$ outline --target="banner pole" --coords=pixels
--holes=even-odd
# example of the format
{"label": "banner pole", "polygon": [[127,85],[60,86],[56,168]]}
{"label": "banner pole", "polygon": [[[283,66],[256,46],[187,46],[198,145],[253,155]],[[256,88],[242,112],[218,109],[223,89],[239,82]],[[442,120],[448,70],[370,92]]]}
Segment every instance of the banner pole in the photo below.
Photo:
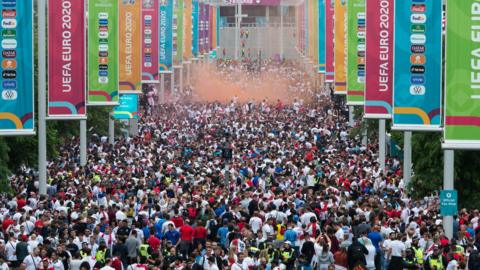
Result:
{"label": "banner pole", "polygon": [[349,124],[348,122],[349,127],[353,127],[354,123],[354,113],[353,115],[354,106],[349,106]]}
{"label": "banner pole", "polygon": [[165,103],[165,75],[163,72],[160,76],[160,102],[161,104]]}
{"label": "banner pole", "polygon": [[179,68],[179,93],[182,93],[183,95],[183,89],[184,91],[183,86],[183,63]]}
{"label": "banner pole", "polygon": [[175,68],[172,68],[171,78],[170,89],[171,87],[170,92],[171,100],[173,97],[174,90],[175,78]]}
{"label": "banner pole", "polygon": [[129,127],[130,127],[129,131],[129,135],[133,137],[138,135],[138,119],[129,119]]}
{"label": "banner pole", "polygon": [[407,187],[411,180],[412,170],[412,144],[411,146],[412,140],[412,132],[410,131],[405,131],[404,134],[404,158],[403,173],[404,185]]}
{"label": "banner pole", "polygon": [[379,159],[380,167],[382,171],[385,171],[385,161],[386,151],[386,147],[385,142],[386,144],[386,137],[385,139],[386,133],[385,135],[386,124],[386,120],[384,119],[380,119],[379,122]]}
{"label": "banner pole", "polygon": [[366,122],[366,120],[363,121],[365,121],[364,124],[364,128],[362,130],[362,146],[367,146],[368,142],[368,126]]}
{"label": "banner pole", "polygon": [[87,145],[86,140],[87,142],[86,136],[87,138],[87,120],[80,120],[80,166],[85,166],[87,163]]}
{"label": "banner pole", "polygon": [[38,3],[38,72],[38,157],[39,179],[39,194],[44,195],[46,194],[47,189],[46,185],[47,181],[46,161],[47,157],[46,148],[46,75],[46,0],[39,0]]}
{"label": "banner pole", "polygon": [[114,144],[114,123],[113,112],[110,112],[109,117],[109,124],[108,126],[109,138],[108,140],[109,144]]}
{"label": "banner pole", "polygon": [[[444,150],[444,180],[443,184],[444,186],[444,190],[453,190],[454,188],[454,150]],[[443,219],[443,226],[445,233],[446,237],[447,237],[452,240],[453,234],[453,216],[444,216]]]}

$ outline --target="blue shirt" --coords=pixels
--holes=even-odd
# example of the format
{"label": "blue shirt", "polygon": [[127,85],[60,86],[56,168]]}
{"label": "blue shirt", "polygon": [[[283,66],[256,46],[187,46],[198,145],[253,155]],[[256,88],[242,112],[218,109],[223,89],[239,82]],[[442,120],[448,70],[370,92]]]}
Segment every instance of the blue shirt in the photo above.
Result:
{"label": "blue shirt", "polygon": [[380,251],[380,247],[379,244],[384,240],[379,232],[371,232],[368,234],[368,238],[372,241],[372,243],[375,248],[377,253],[381,252]]}
{"label": "blue shirt", "polygon": [[284,237],[286,241],[290,241],[292,244],[292,246],[295,246],[295,243],[297,239],[297,235],[296,232],[291,229],[289,229],[285,231],[284,236]]}
{"label": "blue shirt", "polygon": [[178,231],[174,230],[170,231],[170,230],[165,233],[164,237],[167,241],[171,241],[173,245],[176,245],[180,237],[180,233]]}
{"label": "blue shirt", "polygon": [[156,233],[161,233],[162,229],[162,227],[164,223],[166,220],[162,218],[163,219],[160,219],[155,223],[154,228]]}
{"label": "blue shirt", "polygon": [[220,242],[221,245],[225,246],[227,239],[228,229],[229,228],[224,226],[220,228],[219,228],[217,232],[217,237],[219,238]]}

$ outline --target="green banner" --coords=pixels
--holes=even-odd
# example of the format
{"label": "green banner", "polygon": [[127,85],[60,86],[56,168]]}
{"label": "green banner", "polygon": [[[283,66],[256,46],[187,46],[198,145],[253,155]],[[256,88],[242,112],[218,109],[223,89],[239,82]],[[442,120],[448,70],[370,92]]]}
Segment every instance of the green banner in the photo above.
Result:
{"label": "green banner", "polygon": [[184,1],[182,0],[173,0],[175,1],[174,10],[174,21],[176,20],[176,33],[176,45],[174,41],[174,65],[180,65],[182,64],[183,56],[184,32],[184,25],[183,27],[184,19],[183,17],[184,13]]}
{"label": "green banner", "polygon": [[480,2],[477,0],[447,0],[447,9],[446,46],[445,111],[444,148],[449,149],[465,149],[480,148],[480,29]]}
{"label": "green banner", "polygon": [[119,87],[118,74],[118,0],[89,0],[88,3],[88,67],[88,105],[118,105],[118,91]]}
{"label": "green banner", "polygon": [[365,54],[366,50],[365,43],[366,24],[365,17],[365,0],[349,0],[347,3],[347,37],[348,41],[347,52],[347,105],[364,105],[365,74]]}

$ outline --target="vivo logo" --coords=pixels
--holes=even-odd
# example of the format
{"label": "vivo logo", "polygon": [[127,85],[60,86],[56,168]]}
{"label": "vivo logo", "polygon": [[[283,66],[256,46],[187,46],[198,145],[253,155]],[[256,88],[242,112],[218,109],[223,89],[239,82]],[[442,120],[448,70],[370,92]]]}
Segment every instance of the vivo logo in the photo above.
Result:
{"label": "vivo logo", "polygon": [[421,85],[411,85],[410,88],[410,94],[412,95],[416,95],[420,96],[421,95],[425,95],[426,90],[425,86]]}
{"label": "vivo logo", "polygon": [[7,89],[9,90],[3,90],[2,93],[2,98],[3,100],[12,101],[17,99],[18,95],[17,91],[15,90]]}
{"label": "vivo logo", "polygon": [[17,87],[17,82],[14,80],[4,80],[2,83],[2,87],[5,89],[16,89]]}
{"label": "vivo logo", "polygon": [[413,84],[424,84],[425,82],[425,77],[421,75],[412,75],[410,79],[410,82]]}

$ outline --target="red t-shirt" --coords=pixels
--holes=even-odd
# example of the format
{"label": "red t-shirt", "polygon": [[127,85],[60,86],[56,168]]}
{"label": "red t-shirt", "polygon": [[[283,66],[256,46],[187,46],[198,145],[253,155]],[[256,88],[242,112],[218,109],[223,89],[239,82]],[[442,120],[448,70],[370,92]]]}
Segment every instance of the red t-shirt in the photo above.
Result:
{"label": "red t-shirt", "polygon": [[183,240],[189,241],[193,240],[193,230],[191,226],[187,225],[182,225],[179,230],[180,234],[180,239]]}
{"label": "red t-shirt", "polygon": [[153,235],[152,235],[148,238],[147,242],[154,251],[155,249],[155,251],[159,249],[161,242],[158,238]]}
{"label": "red t-shirt", "polygon": [[207,235],[207,230],[202,226],[195,228],[193,234],[193,238],[198,239],[206,239]]}
{"label": "red t-shirt", "polygon": [[14,224],[14,221],[11,219],[7,219],[3,221],[2,227],[3,231],[6,231],[10,225]]}
{"label": "red t-shirt", "polygon": [[18,199],[17,202],[17,209],[21,209],[27,204],[26,200],[22,199]]}
{"label": "red t-shirt", "polygon": [[174,224],[176,229],[177,228],[181,228],[179,227],[183,226],[184,222],[182,217],[178,216],[177,217],[173,217],[171,220]]}

